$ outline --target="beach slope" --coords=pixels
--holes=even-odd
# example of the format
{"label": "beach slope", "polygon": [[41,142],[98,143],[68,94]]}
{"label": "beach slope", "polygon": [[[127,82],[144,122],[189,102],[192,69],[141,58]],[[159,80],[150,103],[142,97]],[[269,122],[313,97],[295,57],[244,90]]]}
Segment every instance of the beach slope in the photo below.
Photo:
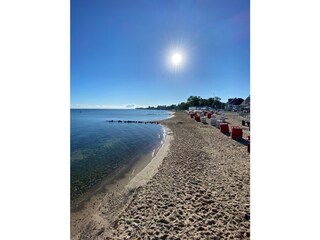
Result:
{"label": "beach slope", "polygon": [[[97,216],[96,221],[92,222],[84,229],[79,237],[81,239],[250,239],[250,156],[244,143],[233,140],[228,135],[222,134],[220,130],[207,124],[197,123],[184,112],[177,112],[173,118],[162,121],[161,123],[171,129],[174,140],[171,143],[168,152],[161,165],[157,166],[158,170],[145,185],[131,189],[126,195],[118,196],[108,202],[103,203],[109,205],[101,209]],[[108,220],[108,224],[104,224],[105,219],[110,219],[110,215],[114,216],[112,221]],[[109,207],[114,205],[114,211]]]}

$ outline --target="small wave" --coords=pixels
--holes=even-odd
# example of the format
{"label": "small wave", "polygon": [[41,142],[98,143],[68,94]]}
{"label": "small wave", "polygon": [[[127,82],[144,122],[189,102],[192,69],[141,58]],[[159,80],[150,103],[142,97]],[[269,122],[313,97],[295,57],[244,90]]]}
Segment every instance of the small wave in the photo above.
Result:
{"label": "small wave", "polygon": [[155,148],[152,152],[152,157],[154,157],[155,153]]}

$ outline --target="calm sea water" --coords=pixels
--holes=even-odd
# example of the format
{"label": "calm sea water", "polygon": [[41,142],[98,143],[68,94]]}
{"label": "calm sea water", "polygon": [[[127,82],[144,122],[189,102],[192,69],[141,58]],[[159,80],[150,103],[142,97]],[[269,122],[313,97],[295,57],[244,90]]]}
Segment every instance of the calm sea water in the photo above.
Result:
{"label": "calm sea water", "polygon": [[154,150],[162,143],[164,130],[161,126],[156,124],[122,123],[115,123],[105,122],[108,120],[117,120],[148,121],[164,119],[170,116],[169,111],[153,110],[133,110],[89,109],[71,109],[71,199],[73,200],[100,182],[121,167],[130,164],[145,154]]}

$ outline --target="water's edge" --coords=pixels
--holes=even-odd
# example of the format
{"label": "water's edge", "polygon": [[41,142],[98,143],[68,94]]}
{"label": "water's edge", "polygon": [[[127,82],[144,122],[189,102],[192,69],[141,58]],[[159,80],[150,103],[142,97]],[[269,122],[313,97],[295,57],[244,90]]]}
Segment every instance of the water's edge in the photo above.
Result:
{"label": "water's edge", "polygon": [[[155,153],[163,140],[163,126],[159,125],[144,125],[134,126],[137,124],[112,124],[104,123],[110,119],[123,119],[149,121],[160,121],[173,117],[173,112],[165,111],[156,111],[112,110],[98,110],[78,109],[80,110],[71,109],[71,129],[70,133],[71,143],[70,147],[71,153],[70,174],[70,202],[73,209],[78,206],[93,194],[100,191],[101,187],[120,178],[126,174],[140,158],[144,158],[152,152]],[[158,140],[155,134],[159,136]]]}
{"label": "water's edge", "polygon": [[[99,194],[104,195],[105,193],[113,191],[113,189],[117,188],[123,185],[126,185],[150,163],[153,159],[157,157],[159,151],[166,143],[168,135],[168,131],[170,131],[168,128],[160,124],[162,128],[164,136],[162,141],[160,141],[156,148],[146,153],[141,156],[138,156],[134,158],[129,162],[125,165],[121,166],[108,176],[99,183],[94,186],[86,192],[81,196],[71,201],[71,212],[75,212],[80,210],[84,208],[86,203],[89,202],[92,197]],[[167,118],[173,117],[173,114]]]}

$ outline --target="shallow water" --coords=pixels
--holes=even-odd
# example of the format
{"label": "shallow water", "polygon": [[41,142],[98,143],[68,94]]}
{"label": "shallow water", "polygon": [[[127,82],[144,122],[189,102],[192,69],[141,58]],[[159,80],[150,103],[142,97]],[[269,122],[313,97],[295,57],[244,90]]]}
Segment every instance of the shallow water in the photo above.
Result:
{"label": "shallow water", "polygon": [[164,130],[160,125],[153,124],[106,122],[108,120],[154,121],[164,119],[170,116],[169,112],[158,110],[116,110],[71,109],[71,201],[92,188],[118,169],[123,166],[131,164],[142,156],[155,150],[163,142]]}

